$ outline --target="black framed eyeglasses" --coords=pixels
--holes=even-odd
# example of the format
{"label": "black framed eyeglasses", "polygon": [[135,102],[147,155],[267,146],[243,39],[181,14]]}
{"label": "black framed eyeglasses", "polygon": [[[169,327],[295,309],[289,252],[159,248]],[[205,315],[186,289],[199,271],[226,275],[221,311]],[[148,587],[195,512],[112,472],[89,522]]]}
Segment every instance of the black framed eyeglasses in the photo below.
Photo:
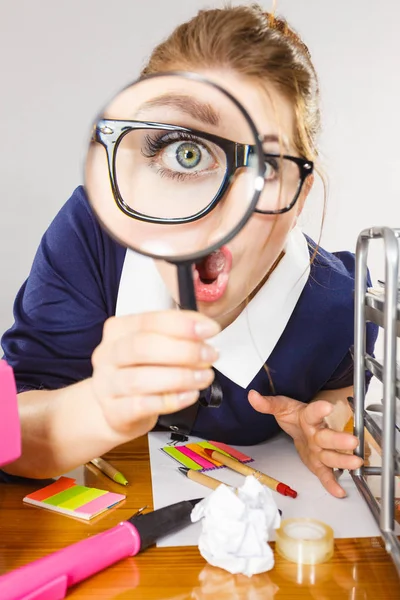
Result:
{"label": "black framed eyeglasses", "polygon": [[[164,224],[193,222],[203,217],[213,210],[228,192],[237,170],[252,166],[252,159],[255,151],[254,146],[231,141],[213,134],[179,126],[146,121],[101,119],[95,124],[92,140],[103,145],[106,151],[110,181],[116,203],[124,213],[141,221]],[[292,209],[298,199],[305,180],[313,171],[313,162],[301,158],[285,155],[264,153],[265,170],[264,175],[265,184],[254,212],[265,214],[282,214]]]}

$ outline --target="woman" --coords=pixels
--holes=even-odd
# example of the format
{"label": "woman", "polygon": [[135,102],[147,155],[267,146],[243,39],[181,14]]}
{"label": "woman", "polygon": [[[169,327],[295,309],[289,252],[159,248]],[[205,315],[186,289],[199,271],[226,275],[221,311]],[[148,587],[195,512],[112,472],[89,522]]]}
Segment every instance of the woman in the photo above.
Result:
{"label": "woman", "polygon": [[[224,248],[197,266],[196,287],[199,313],[162,309],[149,313],[133,305],[146,306],[146,281],[130,279],[129,293],[133,300],[125,316],[120,308],[125,279],[124,274],[128,253],[99,228],[82,187],[77,189],[54,220],[42,240],[30,274],[15,301],[15,324],[1,339],[5,356],[14,369],[18,384],[24,455],[6,469],[11,474],[38,477],[58,475],[152,429],[160,416],[193,405],[215,377],[211,367],[219,356],[209,338],[214,338],[222,356],[216,364],[216,375],[224,397],[221,407],[213,411],[200,405],[192,430],[194,434],[235,444],[259,443],[282,429],[291,435],[301,457],[330,493],[340,498],[346,494],[334,477],[333,468],[357,468],[362,460],[351,453],[358,443],[355,437],[342,431],[350,415],[347,398],[352,392],[352,376],[354,256],[347,252],[329,254],[304,237],[296,225],[314,178],[308,174],[290,210],[282,213],[255,212],[243,230]],[[256,7],[236,7],[202,12],[176,29],[153,53],[142,75],[175,70],[198,72],[232,92],[248,111],[265,138],[264,153],[280,154],[280,141],[285,144],[285,155],[317,164],[316,138],[320,127],[317,78],[307,47],[283,20],[277,19]],[[177,301],[174,267],[157,262],[154,278],[160,275],[170,301]],[[372,353],[377,331],[371,326],[368,332],[368,351]],[[266,177],[280,177],[272,162],[266,161]],[[257,344],[244,326],[250,313]],[[150,149],[157,161],[163,160],[163,147]]]}

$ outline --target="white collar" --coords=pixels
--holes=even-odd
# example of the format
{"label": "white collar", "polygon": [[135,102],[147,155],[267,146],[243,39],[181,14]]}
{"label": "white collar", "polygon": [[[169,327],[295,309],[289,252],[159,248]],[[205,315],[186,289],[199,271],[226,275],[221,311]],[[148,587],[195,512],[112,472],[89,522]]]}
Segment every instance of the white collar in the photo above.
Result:
{"label": "white collar", "polygon": [[[241,387],[246,388],[268,359],[286,326],[308,279],[310,268],[310,259],[307,240],[299,228],[295,227],[288,236],[283,257],[266,282],[234,322],[212,339],[211,343],[219,349],[220,357],[214,366],[219,371]],[[152,259],[127,249],[121,276],[116,307],[116,316],[169,309],[175,305]]]}

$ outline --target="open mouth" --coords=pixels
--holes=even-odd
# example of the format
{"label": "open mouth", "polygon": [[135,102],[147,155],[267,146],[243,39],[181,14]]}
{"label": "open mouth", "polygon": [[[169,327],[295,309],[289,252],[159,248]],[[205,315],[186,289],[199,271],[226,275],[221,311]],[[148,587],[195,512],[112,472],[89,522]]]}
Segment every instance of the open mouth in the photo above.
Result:
{"label": "open mouth", "polygon": [[196,297],[198,301],[207,302],[214,302],[220,299],[223,295],[227,286],[232,265],[232,255],[229,249],[225,245],[194,265],[193,270],[193,277]]}

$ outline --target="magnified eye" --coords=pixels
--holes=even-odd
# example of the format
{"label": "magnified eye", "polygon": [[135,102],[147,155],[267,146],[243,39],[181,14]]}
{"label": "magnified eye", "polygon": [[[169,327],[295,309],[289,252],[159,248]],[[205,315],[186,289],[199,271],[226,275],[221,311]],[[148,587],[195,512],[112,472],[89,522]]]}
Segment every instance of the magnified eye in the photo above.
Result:
{"label": "magnified eye", "polygon": [[193,170],[197,167],[200,168],[196,170],[207,170],[212,167],[215,161],[206,148],[198,143],[190,142],[176,142],[167,147],[164,151],[159,154],[166,167],[172,170],[176,170],[183,172],[186,170]]}
{"label": "magnified eye", "polygon": [[143,155],[151,159],[151,166],[155,166],[159,171],[162,176],[177,177],[205,175],[212,171],[220,166],[217,161],[212,151],[203,143],[198,139],[189,135],[183,137],[182,133],[177,134],[171,133],[155,139],[147,135],[145,139],[145,148],[141,150]]}

